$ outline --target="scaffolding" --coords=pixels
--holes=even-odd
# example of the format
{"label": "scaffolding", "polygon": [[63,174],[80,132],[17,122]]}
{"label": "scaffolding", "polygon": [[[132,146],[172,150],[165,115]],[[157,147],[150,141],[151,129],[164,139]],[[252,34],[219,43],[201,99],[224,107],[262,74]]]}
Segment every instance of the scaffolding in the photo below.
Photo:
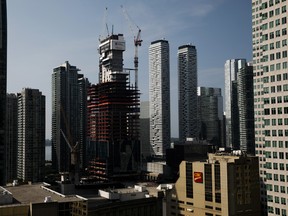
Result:
{"label": "scaffolding", "polygon": [[88,136],[95,146],[88,168],[90,175],[100,180],[109,180],[112,176],[116,174],[137,172],[140,164],[139,120],[140,110],[140,97],[139,90],[134,86],[130,86],[130,73],[125,71],[124,72],[116,72],[110,82],[104,82],[91,86],[88,91]]}

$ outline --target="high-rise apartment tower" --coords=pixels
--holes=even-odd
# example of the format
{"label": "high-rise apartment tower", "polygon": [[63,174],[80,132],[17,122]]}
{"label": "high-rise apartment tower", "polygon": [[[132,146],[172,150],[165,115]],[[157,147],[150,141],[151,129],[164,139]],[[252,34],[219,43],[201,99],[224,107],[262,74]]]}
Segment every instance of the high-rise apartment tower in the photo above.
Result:
{"label": "high-rise apartment tower", "polygon": [[18,142],[17,165],[17,178],[26,181],[38,182],[44,179],[45,155],[45,98],[42,94],[38,89],[30,89],[26,88],[21,91],[18,95]]}
{"label": "high-rise apartment tower", "polygon": [[195,46],[189,45],[183,45],[178,48],[178,69],[179,97],[178,102],[179,110],[178,108],[179,114],[179,140],[183,142],[188,138],[198,138],[199,134],[198,122],[197,101],[197,51]]}
{"label": "high-rise apartment tower", "polygon": [[52,164],[55,169],[60,172],[67,172],[71,170],[71,150],[64,137],[64,134],[72,147],[77,144],[78,160],[77,164],[81,167],[83,162],[83,156],[85,153],[85,145],[82,133],[85,133],[83,124],[86,112],[80,109],[84,108],[83,104],[83,94],[85,94],[85,90],[83,90],[83,77],[77,73],[80,71],[76,66],[71,66],[67,60],[66,62],[53,70],[52,77]]}
{"label": "high-rise apartment tower", "polygon": [[288,153],[288,77],[287,20],[288,15],[287,10],[288,4],[286,0],[252,0],[252,27],[253,49],[254,96],[255,130],[255,136],[256,154],[260,160],[260,179],[262,183],[261,191],[263,208],[263,215],[288,215],[287,207],[288,193],[287,165]]}
{"label": "high-rise apartment tower", "polygon": [[158,40],[150,43],[149,51],[149,79],[150,117],[150,143],[153,155],[162,157],[166,154],[166,150],[170,145],[170,138],[171,134],[170,129],[170,69],[169,48],[169,44],[167,40]]}

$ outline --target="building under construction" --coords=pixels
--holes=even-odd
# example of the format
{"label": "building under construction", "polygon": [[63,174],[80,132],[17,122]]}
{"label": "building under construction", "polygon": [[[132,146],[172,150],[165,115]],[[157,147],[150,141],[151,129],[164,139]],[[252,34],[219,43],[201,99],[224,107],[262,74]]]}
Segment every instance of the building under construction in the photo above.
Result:
{"label": "building under construction", "polygon": [[89,161],[88,172],[93,179],[99,181],[105,181],[118,180],[124,177],[137,177],[140,164],[139,118],[140,110],[139,91],[135,85],[136,79],[134,78],[135,83],[132,82],[132,76],[134,73],[134,69],[123,69],[123,53],[125,49],[125,42],[122,34],[109,36],[100,42],[99,51],[100,56],[99,65],[99,83],[90,87],[88,91],[88,137]]}

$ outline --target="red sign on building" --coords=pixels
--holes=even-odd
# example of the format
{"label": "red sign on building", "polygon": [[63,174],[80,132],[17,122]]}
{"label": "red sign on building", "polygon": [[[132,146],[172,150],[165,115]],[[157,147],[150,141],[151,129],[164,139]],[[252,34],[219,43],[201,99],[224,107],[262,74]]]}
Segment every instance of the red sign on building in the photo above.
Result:
{"label": "red sign on building", "polygon": [[203,183],[203,173],[201,172],[194,172],[194,182],[197,183]]}

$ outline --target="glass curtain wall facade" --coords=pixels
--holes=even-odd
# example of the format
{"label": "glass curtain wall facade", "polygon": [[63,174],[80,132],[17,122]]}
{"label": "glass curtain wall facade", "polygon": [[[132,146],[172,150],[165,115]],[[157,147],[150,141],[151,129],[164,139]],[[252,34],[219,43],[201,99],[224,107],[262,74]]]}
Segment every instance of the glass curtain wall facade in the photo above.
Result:
{"label": "glass curtain wall facade", "polygon": [[219,147],[223,146],[223,98],[221,94],[221,88],[202,87],[198,87],[198,93],[199,117],[200,129],[199,138],[207,141]]}
{"label": "glass curtain wall facade", "polygon": [[226,128],[226,146],[231,148],[238,149],[240,148],[239,135],[239,111],[238,103],[237,80],[237,74],[240,68],[241,68],[246,65],[246,60],[244,59],[230,59],[225,62],[225,106]]}

